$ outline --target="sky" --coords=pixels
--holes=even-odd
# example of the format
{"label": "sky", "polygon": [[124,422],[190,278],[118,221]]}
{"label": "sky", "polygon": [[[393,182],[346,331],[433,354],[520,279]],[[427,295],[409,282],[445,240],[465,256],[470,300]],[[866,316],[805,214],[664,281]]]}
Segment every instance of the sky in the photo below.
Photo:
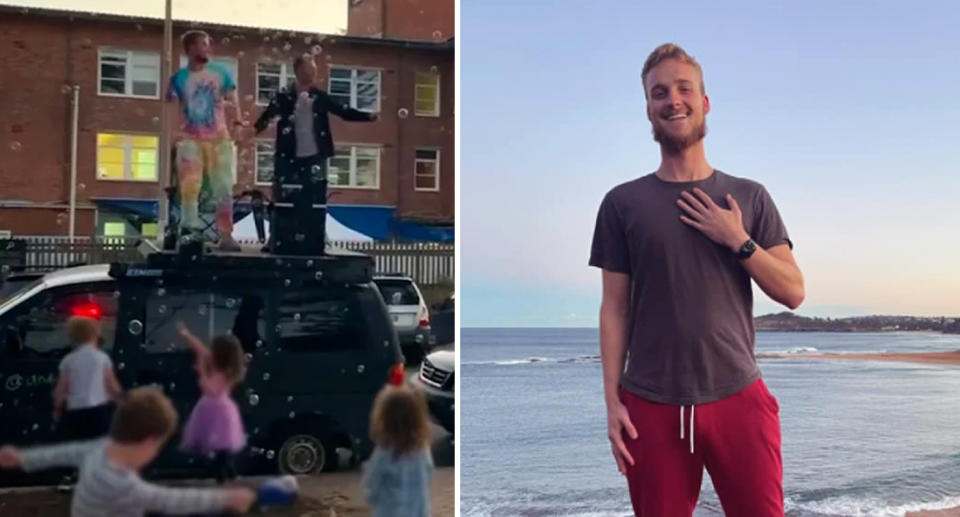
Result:
{"label": "sky", "polygon": [[[216,23],[291,30],[324,34],[335,34],[345,31],[347,26],[347,0],[173,0],[171,8],[173,19],[212,21]],[[165,0],[0,0],[1,5],[23,6],[163,18],[165,14]]]}
{"label": "sky", "polygon": [[[794,254],[806,278],[806,300],[796,313],[809,316],[834,317],[874,314],[960,316],[960,130],[960,97],[955,86],[960,83],[960,3],[951,1],[775,1],[690,2],[462,0],[461,15],[461,199],[461,319],[464,327],[597,326],[601,272],[586,265],[596,214],[602,196],[614,186],[656,170],[660,152],[651,135],[640,78],[641,65],[651,50],[665,41],[680,44],[701,63],[711,105],[705,146],[708,162],[717,169],[763,183],[773,197],[795,244]],[[755,315],[786,310],[755,289]]]}

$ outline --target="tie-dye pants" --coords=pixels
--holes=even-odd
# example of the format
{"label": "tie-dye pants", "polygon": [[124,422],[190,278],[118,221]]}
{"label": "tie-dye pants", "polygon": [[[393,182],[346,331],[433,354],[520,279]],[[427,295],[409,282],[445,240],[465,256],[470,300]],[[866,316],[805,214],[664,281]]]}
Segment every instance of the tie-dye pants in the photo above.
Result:
{"label": "tie-dye pants", "polygon": [[204,225],[199,216],[198,200],[204,176],[207,177],[212,201],[216,206],[216,228],[219,235],[231,235],[233,230],[233,206],[232,189],[233,147],[230,139],[212,140],[203,140],[183,139],[177,143],[177,168],[181,209],[180,226],[181,230],[203,231]]}

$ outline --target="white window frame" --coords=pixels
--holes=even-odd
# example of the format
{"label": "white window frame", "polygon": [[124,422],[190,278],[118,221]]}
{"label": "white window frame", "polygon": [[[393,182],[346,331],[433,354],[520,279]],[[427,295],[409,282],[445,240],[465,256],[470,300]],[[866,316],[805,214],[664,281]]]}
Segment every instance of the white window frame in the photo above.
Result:
{"label": "white window frame", "polygon": [[[350,168],[349,173],[350,183],[346,185],[328,183],[328,188],[362,190],[380,190],[382,166],[382,151],[383,149],[381,145],[357,143],[340,143],[335,147],[349,147],[351,151],[350,156]],[[357,168],[356,164],[357,160],[357,148],[362,148],[373,149],[377,151],[376,166],[376,186],[361,186],[357,185]],[[330,166],[330,160],[334,158],[335,154],[327,159],[327,173],[329,178]],[[337,153],[335,148],[334,153]]]}
{"label": "white window frame", "polygon": [[[258,186],[272,186],[272,182],[261,182],[259,179],[259,161],[261,152],[259,150],[259,143],[267,143],[275,146],[275,142],[269,139],[256,139],[254,149],[255,156],[254,167],[254,184]],[[271,157],[275,154],[275,149],[270,152]],[[276,170],[274,170],[274,174],[276,174]]]}
{"label": "white window frame", "polygon": [[[159,99],[162,88],[160,73],[160,54],[147,51],[139,51],[120,49],[108,47],[98,47],[97,74],[97,88],[98,96],[126,98],[151,99]],[[156,84],[156,95],[151,96],[147,95],[139,95],[133,94],[133,76],[131,72],[133,57],[134,54],[146,55],[151,56],[156,58],[155,78]],[[121,94],[106,92],[102,90],[102,78],[103,57],[108,54],[112,57],[124,57],[126,60],[125,64],[124,85],[125,93]]]}
{"label": "white window frame", "polygon": [[[440,104],[441,100],[440,87],[441,89],[440,74],[431,72],[415,72],[414,91],[414,112],[415,116],[428,117],[440,117]],[[433,99],[435,103],[435,109],[430,112],[426,112],[417,110],[417,106],[420,100],[428,100],[419,97],[419,85],[416,79],[420,76],[431,76],[435,78],[435,98]]]}
{"label": "white window frame", "polygon": [[[116,131],[100,131],[95,134],[97,138],[95,164],[97,181],[114,182],[155,183],[159,183],[160,143],[160,135],[151,133]],[[158,138],[157,149],[157,156],[156,179],[137,179],[132,177],[132,146],[128,138],[123,148],[124,154],[124,177],[119,179],[101,177],[99,170],[99,158],[101,148],[98,137],[103,134],[116,135],[125,137],[138,136],[148,136]]]}
{"label": "white window frame", "polygon": [[[414,190],[420,192],[439,192],[440,188],[440,175],[441,153],[440,148],[432,147],[415,147],[414,180]],[[417,176],[427,176],[418,174],[417,169],[417,165],[422,162],[425,163],[435,163],[435,188],[417,188]],[[433,160],[422,159],[416,156],[416,151],[432,151],[436,153],[436,158]]]}
{"label": "white window frame", "polygon": [[[262,61],[256,62],[256,71],[255,104],[259,106],[267,106],[269,102],[261,102],[260,97],[260,81],[259,81],[261,74],[260,65],[273,66],[279,65],[281,67],[279,87],[281,90],[295,80],[295,75],[292,63],[280,62],[282,63],[270,63]],[[264,75],[274,75],[276,74],[271,73],[270,73]]]}
{"label": "white window frame", "polygon": [[[219,62],[228,66],[232,78],[236,87],[235,91],[239,94],[240,90],[238,70],[238,58],[210,55],[208,63]],[[180,56],[180,68],[184,68],[188,66],[188,59],[186,55],[182,54]]]}
{"label": "white window frame", "polygon": [[[382,108],[381,104],[383,69],[374,67],[369,67],[329,64],[328,67],[327,92],[329,96],[334,97],[333,90],[333,81],[346,81],[343,79],[334,79],[332,73],[334,69],[350,70],[351,73],[350,86],[350,107],[367,113],[380,113]],[[376,106],[373,110],[361,109],[357,107],[357,93],[358,89],[357,76],[358,71],[377,72],[377,81]]]}
{"label": "white window frame", "polygon": [[0,230],[0,239],[10,239],[12,236],[12,231],[10,230]]}

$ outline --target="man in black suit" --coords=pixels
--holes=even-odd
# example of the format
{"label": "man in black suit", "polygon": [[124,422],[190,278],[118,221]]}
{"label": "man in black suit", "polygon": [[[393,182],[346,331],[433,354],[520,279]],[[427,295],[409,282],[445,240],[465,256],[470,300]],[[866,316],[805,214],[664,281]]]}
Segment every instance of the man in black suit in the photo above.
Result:
{"label": "man in black suit", "polygon": [[[335,101],[325,92],[315,86],[317,68],[312,56],[305,54],[294,61],[296,80],[294,87],[282,89],[272,98],[268,106],[255,123],[256,134],[262,132],[274,119],[279,117],[276,130],[273,193],[275,203],[293,202],[296,207],[297,218],[304,222],[313,218],[309,210],[313,204],[325,204],[327,187],[326,161],[335,153],[328,113],[332,113],[347,121],[369,122],[378,120],[377,114],[360,111]],[[284,186],[300,185],[291,189],[289,193]],[[270,242],[276,242],[272,234]]]}

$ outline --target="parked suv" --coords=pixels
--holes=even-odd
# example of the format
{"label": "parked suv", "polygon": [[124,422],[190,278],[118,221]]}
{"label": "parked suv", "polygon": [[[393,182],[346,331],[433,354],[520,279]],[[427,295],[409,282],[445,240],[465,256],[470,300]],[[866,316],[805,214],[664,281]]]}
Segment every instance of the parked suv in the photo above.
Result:
{"label": "parked suv", "polygon": [[[218,334],[231,333],[240,340],[248,363],[247,377],[233,394],[240,407],[250,445],[240,467],[248,473],[278,470],[297,475],[335,468],[340,457],[362,460],[372,451],[367,422],[374,397],[386,382],[403,384],[404,372],[398,341],[380,292],[372,282],[373,261],[367,256],[349,253],[311,257],[229,254],[186,257],[158,251],[139,264],[104,264],[68,268],[44,275],[0,302],[0,443],[41,444],[60,440],[51,420],[51,390],[56,380],[58,363],[67,352],[66,320],[73,314],[85,314],[101,319],[104,350],[111,356],[121,383],[125,388],[154,384],[170,395],[183,421],[200,396],[192,354],[175,331],[180,320],[205,341]],[[152,469],[155,476],[196,474],[200,464],[178,450],[179,436],[174,436]],[[0,484],[37,483],[39,478],[0,472]]]}
{"label": "parked suv", "polygon": [[378,287],[386,304],[399,339],[404,356],[408,364],[417,364],[435,343],[432,339],[429,311],[420,290],[411,277],[399,275],[381,275],[374,277],[374,281]]}
{"label": "parked suv", "polygon": [[444,349],[432,352],[425,357],[417,374],[409,378],[409,383],[425,392],[431,414],[436,421],[450,433],[454,434],[455,408],[455,381],[456,359],[455,352],[451,349]]}

